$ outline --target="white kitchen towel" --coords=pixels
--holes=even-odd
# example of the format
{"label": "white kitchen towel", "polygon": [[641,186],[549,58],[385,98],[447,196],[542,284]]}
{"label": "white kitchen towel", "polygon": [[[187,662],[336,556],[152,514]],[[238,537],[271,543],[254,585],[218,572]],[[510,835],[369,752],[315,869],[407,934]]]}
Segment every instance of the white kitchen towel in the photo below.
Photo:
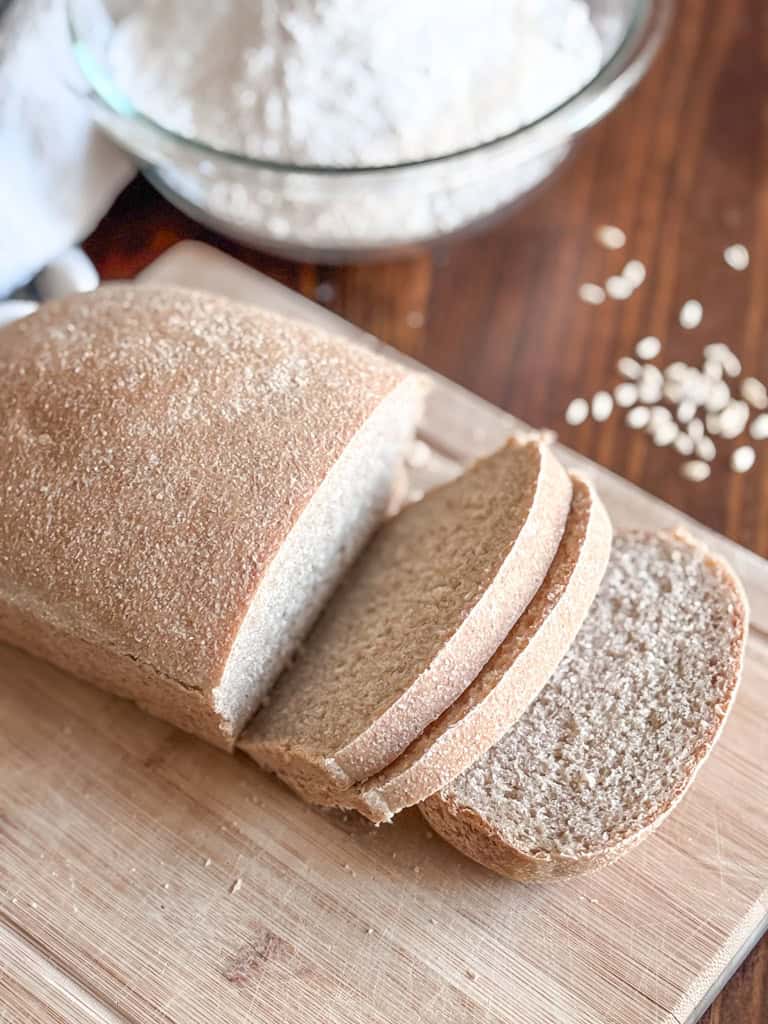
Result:
{"label": "white kitchen towel", "polygon": [[0,17],[0,297],[26,281],[45,265],[90,232],[135,171],[133,163],[92,123],[84,96],[86,88],[69,49],[64,0],[14,0]]}

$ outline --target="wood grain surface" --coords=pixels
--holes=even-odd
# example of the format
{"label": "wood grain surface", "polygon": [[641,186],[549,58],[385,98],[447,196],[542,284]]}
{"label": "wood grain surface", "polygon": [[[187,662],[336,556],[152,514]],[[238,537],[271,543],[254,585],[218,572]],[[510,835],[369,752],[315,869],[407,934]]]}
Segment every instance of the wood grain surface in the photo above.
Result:
{"label": "wood grain surface", "polygon": [[[560,176],[525,207],[482,236],[455,241],[406,263],[330,268],[286,263],[219,239],[175,211],[142,181],[130,186],[86,246],[106,278],[132,276],[182,237],[208,240],[335,311],[535,425],[553,426],[567,443],[762,555],[768,555],[768,450],[761,448],[755,469],[741,478],[729,473],[725,459],[716,460],[710,480],[694,486],[679,479],[677,456],[626,430],[616,414],[606,423],[566,429],[562,415],[570,398],[616,382],[615,363],[642,334],[656,333],[665,341],[668,357],[697,363],[703,345],[712,340],[727,340],[750,373],[768,379],[768,8],[763,0],[681,0],[674,29],[654,68],[635,94],[587,138]],[[706,1024],[764,1024],[768,1019],[768,940],[764,940],[705,1018]],[[648,280],[629,301],[588,308],[575,295],[581,281],[603,279],[632,255],[648,264]],[[629,236],[625,253],[607,253],[593,242],[593,229],[604,222],[621,225]],[[704,319],[700,329],[686,333],[676,325],[679,306],[690,296],[704,302]],[[751,268],[741,275],[725,266],[721,251],[734,241],[750,247]]]}

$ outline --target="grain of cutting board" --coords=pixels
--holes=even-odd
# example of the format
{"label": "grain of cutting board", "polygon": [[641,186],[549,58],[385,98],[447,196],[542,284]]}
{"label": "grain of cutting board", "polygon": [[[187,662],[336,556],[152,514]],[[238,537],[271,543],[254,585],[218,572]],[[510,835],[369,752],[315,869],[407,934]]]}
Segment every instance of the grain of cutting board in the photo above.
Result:
{"label": "grain of cutting board", "polygon": [[[232,758],[14,650],[0,649],[0,1020],[76,1024],[244,1024],[403,1023],[641,1024],[694,1021],[768,923],[768,564],[704,528],[693,528],[737,567],[749,593],[754,615],[743,685],[720,744],[680,808],[651,839],[616,865],[592,877],[538,887],[517,885],[487,873],[435,838],[414,810],[379,830],[307,807],[243,757]],[[457,472],[460,465],[495,447],[518,422],[456,386],[438,378],[421,435],[432,451],[427,465],[414,472],[413,487],[421,490]],[[199,286],[299,315],[360,338],[362,332],[232,260],[200,245],[187,242],[168,252],[145,275],[146,279]],[[593,473],[617,525],[665,526],[684,518],[668,506],[566,451],[565,461]]]}

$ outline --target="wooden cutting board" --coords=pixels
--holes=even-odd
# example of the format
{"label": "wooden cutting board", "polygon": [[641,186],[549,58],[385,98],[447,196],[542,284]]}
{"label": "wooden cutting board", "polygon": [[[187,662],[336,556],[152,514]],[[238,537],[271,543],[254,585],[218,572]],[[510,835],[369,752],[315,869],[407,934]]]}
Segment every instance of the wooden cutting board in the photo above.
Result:
{"label": "wooden cutting board", "polygon": [[[512,884],[470,863],[431,834],[416,810],[377,830],[353,818],[311,810],[243,757],[223,754],[15,650],[0,647],[0,1021],[78,1024],[242,1024],[250,1022],[305,1024],[470,1024],[643,1024],[694,1021],[768,924],[768,571],[766,563],[721,537],[693,527],[739,569],[751,598],[753,618],[744,683],[720,744],[680,808],[655,836],[618,864],[593,877],[536,887]],[[420,491],[458,472],[461,465],[493,447],[522,424],[439,377],[421,434],[430,458],[413,475],[412,487]],[[361,341],[359,330],[217,252],[186,242],[167,253],[144,275],[145,279],[202,286],[330,325]],[[602,469],[561,449],[565,461],[593,474],[618,525],[669,526],[685,517]]]}

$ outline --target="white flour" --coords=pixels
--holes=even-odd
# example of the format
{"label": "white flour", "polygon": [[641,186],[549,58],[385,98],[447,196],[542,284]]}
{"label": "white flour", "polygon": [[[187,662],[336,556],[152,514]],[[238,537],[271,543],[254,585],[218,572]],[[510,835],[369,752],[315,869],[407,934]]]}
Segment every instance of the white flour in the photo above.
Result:
{"label": "white flour", "polygon": [[[147,0],[118,25],[109,51],[115,82],[138,110],[170,130],[222,150],[297,165],[348,167],[394,164],[454,152],[503,135],[542,116],[583,87],[601,67],[601,45],[584,0],[272,0]],[[221,205],[224,216],[239,204],[238,216],[247,220],[255,201],[253,194],[238,197],[235,181],[217,182],[202,199],[206,207]],[[294,234],[295,202],[261,196],[259,220],[270,217],[284,236]],[[434,209],[421,229],[441,228],[445,213]],[[311,237],[318,236],[317,223],[307,226]],[[489,195],[482,200],[492,208],[499,203]],[[358,225],[362,237],[368,225]]]}

